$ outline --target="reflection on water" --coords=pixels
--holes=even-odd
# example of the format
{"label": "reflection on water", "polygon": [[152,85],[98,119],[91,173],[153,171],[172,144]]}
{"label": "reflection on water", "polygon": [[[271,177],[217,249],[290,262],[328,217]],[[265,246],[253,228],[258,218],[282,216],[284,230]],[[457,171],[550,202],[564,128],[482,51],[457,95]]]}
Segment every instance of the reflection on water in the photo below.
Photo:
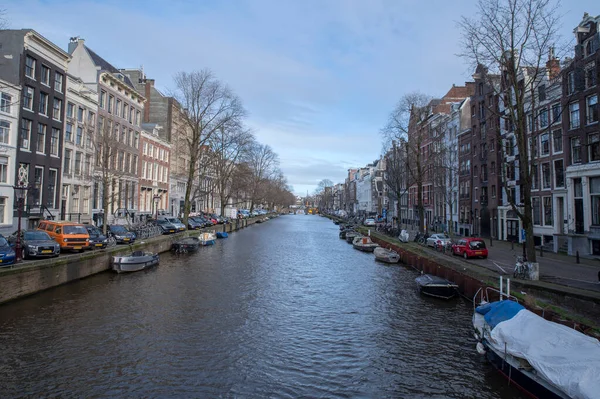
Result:
{"label": "reflection on water", "polygon": [[126,276],[105,273],[0,307],[0,397],[54,396],[137,397],[313,397],[507,398],[519,397],[517,391],[508,386],[475,351],[470,327],[471,305],[461,300],[446,302],[419,297],[414,281],[417,273],[407,268],[376,263],[372,254],[358,252],[338,237],[338,226],[319,216],[287,216],[251,227],[189,255],[162,254],[160,267]]}

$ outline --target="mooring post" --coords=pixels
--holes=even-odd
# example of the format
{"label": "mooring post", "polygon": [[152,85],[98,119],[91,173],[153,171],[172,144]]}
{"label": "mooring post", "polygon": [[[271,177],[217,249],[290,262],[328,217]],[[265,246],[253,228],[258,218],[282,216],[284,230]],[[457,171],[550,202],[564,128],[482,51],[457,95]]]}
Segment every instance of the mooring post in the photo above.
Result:
{"label": "mooring post", "polygon": [[490,234],[490,247],[493,247],[493,238]]}
{"label": "mooring post", "polygon": [[540,257],[543,257],[543,245],[540,245]]}
{"label": "mooring post", "polygon": [[511,240],[511,250],[514,250],[514,240]]}
{"label": "mooring post", "polygon": [[579,264],[580,262],[580,260],[579,251],[576,251],[576,263]]}

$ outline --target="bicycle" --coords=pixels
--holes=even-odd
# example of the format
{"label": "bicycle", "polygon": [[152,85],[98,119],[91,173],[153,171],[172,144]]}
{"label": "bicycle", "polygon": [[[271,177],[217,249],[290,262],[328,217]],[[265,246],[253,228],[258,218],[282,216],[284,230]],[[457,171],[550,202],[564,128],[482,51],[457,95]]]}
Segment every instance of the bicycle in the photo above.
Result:
{"label": "bicycle", "polygon": [[528,279],[529,277],[529,265],[525,262],[524,261],[522,256],[517,256],[516,258],[516,262],[515,267],[513,273],[513,277],[515,278],[524,279]]}

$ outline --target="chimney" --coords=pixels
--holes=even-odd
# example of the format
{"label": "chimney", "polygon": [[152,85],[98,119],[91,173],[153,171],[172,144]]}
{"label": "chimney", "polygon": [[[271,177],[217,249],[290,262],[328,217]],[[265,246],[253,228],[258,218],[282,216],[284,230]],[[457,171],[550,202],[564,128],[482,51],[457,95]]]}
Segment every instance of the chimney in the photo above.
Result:
{"label": "chimney", "polygon": [[68,53],[72,55],[74,51],[80,43],[83,45],[85,44],[85,40],[77,36],[78,37],[71,37],[68,46]]}
{"label": "chimney", "polygon": [[560,73],[561,68],[560,65],[560,61],[555,57],[554,48],[555,47],[550,47],[549,52],[549,58],[546,64],[546,68],[548,72],[548,76],[549,80],[552,80],[556,78]]}

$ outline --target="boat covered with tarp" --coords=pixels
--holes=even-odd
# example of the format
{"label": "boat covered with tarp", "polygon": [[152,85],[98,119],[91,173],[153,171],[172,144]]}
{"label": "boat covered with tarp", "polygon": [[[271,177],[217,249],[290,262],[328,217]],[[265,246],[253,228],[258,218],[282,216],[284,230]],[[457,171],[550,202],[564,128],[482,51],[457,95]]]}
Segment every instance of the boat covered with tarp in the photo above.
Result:
{"label": "boat covered with tarp", "polygon": [[400,255],[395,251],[390,249],[379,247],[374,249],[374,255],[376,260],[387,263],[398,263],[400,259]]}
{"label": "boat covered with tarp", "polygon": [[567,398],[590,399],[600,397],[600,341],[567,326],[549,321],[526,309],[516,301],[504,299],[499,301],[483,303],[474,309],[473,324],[478,342],[477,349],[480,354],[486,355],[489,361],[513,384],[533,397],[544,398]]}

